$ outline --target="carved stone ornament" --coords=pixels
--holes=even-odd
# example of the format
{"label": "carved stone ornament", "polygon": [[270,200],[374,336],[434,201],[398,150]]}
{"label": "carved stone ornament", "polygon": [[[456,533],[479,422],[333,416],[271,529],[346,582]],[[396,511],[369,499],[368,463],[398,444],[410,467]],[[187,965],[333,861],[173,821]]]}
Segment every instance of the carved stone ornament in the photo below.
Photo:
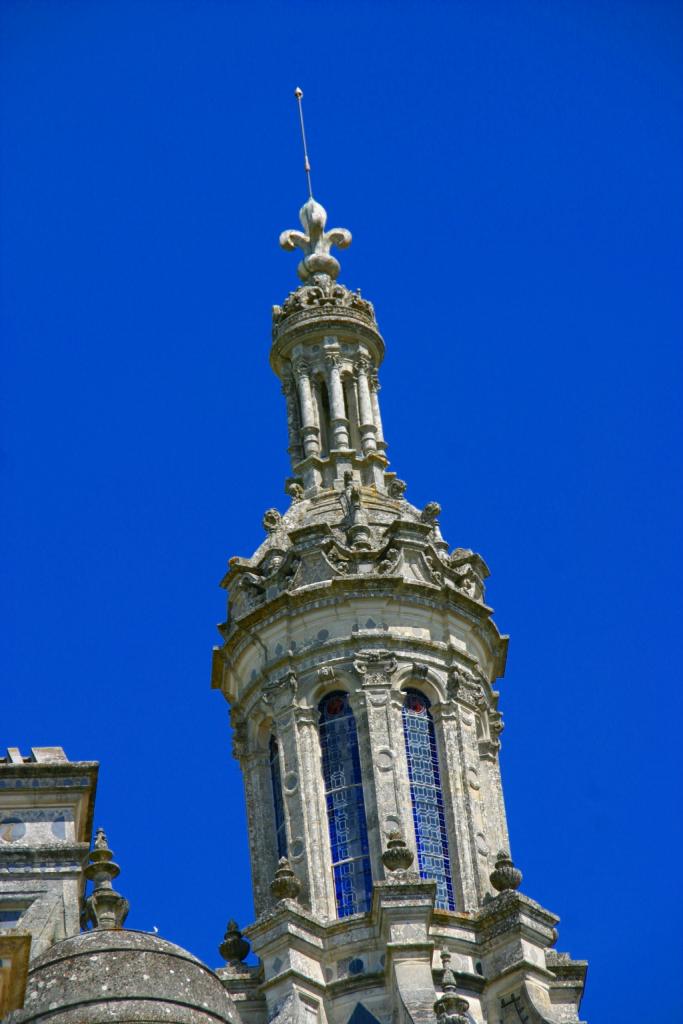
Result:
{"label": "carved stone ornament", "polygon": [[304,496],[304,489],[301,483],[297,480],[289,480],[285,487],[285,491],[291,498],[294,503],[301,501]]}
{"label": "carved stone ornament", "polygon": [[335,680],[336,676],[335,670],[333,666],[326,665],[319,668],[317,674],[318,680],[323,683],[328,683]]}
{"label": "carved stone ornament", "polygon": [[276,679],[272,679],[265,683],[262,689],[262,697],[264,702],[276,712],[280,712],[286,708],[290,707],[296,696],[298,685],[297,677],[294,671],[289,671]]}
{"label": "carved stone ornament", "polygon": [[301,883],[292,869],[286,857],[279,860],[278,867],[274,878],[270,886],[271,893],[276,900],[280,901],[286,899],[296,900],[301,892]]}
{"label": "carved stone ornament", "polygon": [[459,667],[451,670],[448,681],[448,695],[451,700],[463,700],[467,703],[473,706],[477,706],[477,702],[481,697],[481,686],[469,670]]}
{"label": "carved stone ornament", "polygon": [[468,1015],[469,1002],[457,994],[455,977],[450,966],[451,955],[445,946],[441,954],[443,969],[442,982],[443,994],[434,1004],[434,1009],[436,1016],[437,1024],[470,1024],[470,1019]]}
{"label": "carved stone ornament", "polygon": [[297,274],[303,282],[307,282],[319,275],[325,275],[333,280],[337,278],[340,268],[339,262],[330,254],[331,247],[346,248],[351,244],[352,236],[348,230],[339,228],[326,231],[327,214],[324,208],[311,197],[302,207],[299,214],[304,233],[294,230],[286,230],[280,234],[280,246],[287,251],[293,251],[298,248],[306,254],[297,267]]}
{"label": "carved stone ornament", "polygon": [[340,497],[345,511],[346,532],[349,545],[354,548],[370,548],[370,532],[367,522],[367,517],[362,506],[362,495],[361,488],[354,480],[352,471],[345,471],[344,476],[344,489]]}
{"label": "carved stone ornament", "polygon": [[265,512],[262,520],[262,524],[264,528],[269,534],[274,532],[279,527],[282,517],[278,510],[274,508],[270,508]]}
{"label": "carved stone ornament", "polygon": [[81,917],[81,927],[85,929],[90,925],[94,928],[108,930],[121,929],[128,914],[129,904],[126,899],[113,889],[112,880],[120,874],[120,868],[113,860],[113,854],[109,848],[104,829],[97,829],[93,850],[89,854],[90,863],[85,866],[84,873],[86,879],[92,881],[94,886],[92,893],[85,901]]}
{"label": "carved stone ornament", "polygon": [[440,504],[432,500],[425,505],[421,513],[421,519],[425,524],[433,526],[435,525],[436,521],[442,510]]}
{"label": "carved stone ornament", "polygon": [[414,853],[408,847],[400,831],[396,830],[387,834],[387,848],[382,854],[382,861],[387,870],[393,872],[409,870],[414,860]]}
{"label": "carved stone ornament", "polygon": [[342,285],[334,282],[324,275],[315,275],[315,284],[306,284],[290,294],[282,305],[273,307],[273,316],[274,334],[281,325],[285,326],[290,318],[305,318],[321,314],[328,315],[336,311],[343,315],[357,317],[374,327],[376,326],[374,310],[372,303],[362,298],[360,290],[353,292]]}
{"label": "carved stone ornament", "polygon": [[521,871],[515,867],[510,855],[505,851],[500,851],[497,857],[494,870],[490,873],[490,880],[493,887],[499,892],[519,889],[523,876]]}
{"label": "carved stone ornament", "polygon": [[424,554],[424,560],[428,568],[434,584],[440,587],[443,583],[443,573],[439,570],[440,562],[432,555],[428,554]]}
{"label": "carved stone ornament", "polygon": [[483,593],[483,582],[481,578],[474,570],[471,565],[467,564],[454,567],[451,562],[450,566],[454,574],[454,583],[456,588],[467,596],[475,600],[481,600]]}
{"label": "carved stone ornament", "polygon": [[238,760],[244,756],[247,752],[248,730],[246,721],[239,720],[233,724],[232,751],[233,757]]}
{"label": "carved stone ornament", "polygon": [[397,567],[401,556],[401,552],[399,548],[395,547],[389,547],[384,553],[382,557],[377,564],[377,571],[381,574],[386,574],[393,573]]}
{"label": "carved stone ornament", "polygon": [[353,663],[354,668],[362,678],[364,686],[380,685],[385,686],[389,683],[391,676],[396,672],[398,665],[396,658],[388,651],[384,650],[360,651]]}
{"label": "carved stone ornament", "polygon": [[250,949],[250,944],[242,935],[235,920],[231,920],[228,922],[223,941],[219,947],[219,953],[228,964],[235,965],[239,964],[246,959]]}
{"label": "carved stone ornament", "polygon": [[296,576],[301,563],[300,559],[294,557],[290,560],[286,569],[283,573],[281,584],[283,590],[290,591],[294,586]]}
{"label": "carved stone ornament", "polygon": [[401,499],[406,490],[407,486],[406,482],[398,478],[392,478],[388,484],[388,490],[389,496],[395,499]]}
{"label": "carved stone ornament", "polygon": [[236,616],[260,605],[264,601],[265,589],[262,578],[254,572],[243,572],[231,586],[231,609]]}
{"label": "carved stone ornament", "polygon": [[328,559],[339,574],[346,575],[351,571],[351,564],[348,558],[335,547],[333,545],[326,553]]}

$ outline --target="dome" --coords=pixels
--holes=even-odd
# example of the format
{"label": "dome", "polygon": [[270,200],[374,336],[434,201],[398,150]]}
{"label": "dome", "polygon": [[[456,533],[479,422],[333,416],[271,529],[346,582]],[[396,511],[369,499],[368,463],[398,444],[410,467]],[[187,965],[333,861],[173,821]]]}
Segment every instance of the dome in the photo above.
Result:
{"label": "dome", "polygon": [[52,1024],[116,1024],[163,1021],[167,1024],[238,1024],[239,1018],[219,979],[209,968],[183,949],[150,933],[131,930],[107,930],[99,928],[60,941],[34,960],[30,967],[24,1007],[9,1018],[15,1024],[47,1020]]}

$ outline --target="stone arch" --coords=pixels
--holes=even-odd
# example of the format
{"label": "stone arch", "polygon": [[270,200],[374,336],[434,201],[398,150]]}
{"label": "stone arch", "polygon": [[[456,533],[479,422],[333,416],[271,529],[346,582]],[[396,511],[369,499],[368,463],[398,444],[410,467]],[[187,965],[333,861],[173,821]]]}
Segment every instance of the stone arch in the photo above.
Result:
{"label": "stone arch", "polygon": [[334,664],[318,666],[317,672],[305,701],[313,708],[317,708],[324,696],[337,690],[343,691],[351,695],[358,685],[358,677],[347,668]]}
{"label": "stone arch", "polygon": [[417,660],[410,664],[402,664],[397,670],[394,677],[394,688],[402,694],[407,688],[415,688],[419,690],[423,690],[432,705],[444,703],[448,700],[446,683],[438,672],[431,666]]}

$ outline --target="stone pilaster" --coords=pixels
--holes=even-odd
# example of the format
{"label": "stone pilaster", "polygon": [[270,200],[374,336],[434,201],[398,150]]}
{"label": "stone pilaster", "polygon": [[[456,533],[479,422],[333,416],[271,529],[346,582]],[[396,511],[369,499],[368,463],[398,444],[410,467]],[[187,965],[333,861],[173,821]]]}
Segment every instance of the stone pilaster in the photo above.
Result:
{"label": "stone pilaster", "polygon": [[463,726],[460,709],[456,702],[450,701],[444,704],[436,704],[431,707],[442,766],[442,782],[450,845],[453,878],[457,909],[471,912],[481,904],[482,890],[479,874],[475,841],[476,816],[473,810],[470,787],[473,777],[467,770],[467,762],[469,747],[463,736]]}
{"label": "stone pilaster", "polygon": [[[301,811],[299,818],[303,826],[299,836],[293,836],[290,861],[304,883],[304,872],[307,877],[308,901],[312,912],[325,919],[335,916],[336,912],[332,880],[328,824],[320,757],[317,708],[299,707],[294,710],[293,715],[298,755],[298,781],[292,777],[284,779],[286,800],[297,798]],[[304,891],[301,898],[305,903],[306,895]],[[301,851],[297,841],[301,840]]]}
{"label": "stone pilaster", "polygon": [[381,855],[386,843],[386,834],[396,829],[404,830],[400,783],[397,777],[396,754],[401,737],[397,735],[396,722],[392,720],[392,679],[397,667],[396,659],[386,652],[360,652],[354,661],[354,668],[360,679],[360,690],[351,691],[351,702],[357,720],[363,763],[372,767],[366,775],[367,782],[372,784],[372,792],[366,800],[366,810],[370,841],[373,878],[382,877]]}
{"label": "stone pilaster", "polygon": [[272,792],[270,780],[268,750],[236,751],[242,773],[247,813],[247,824],[252,876],[252,885],[255,910],[257,915],[265,913],[271,903],[269,886],[277,866]]}

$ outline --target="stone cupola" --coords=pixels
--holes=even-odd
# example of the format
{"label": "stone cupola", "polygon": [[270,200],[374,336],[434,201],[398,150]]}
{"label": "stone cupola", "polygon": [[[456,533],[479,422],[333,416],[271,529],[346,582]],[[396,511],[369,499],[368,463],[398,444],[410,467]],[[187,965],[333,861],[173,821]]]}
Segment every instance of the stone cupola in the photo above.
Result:
{"label": "stone cupola", "polygon": [[[330,248],[349,246],[352,236],[345,229],[326,230],[326,211],[311,196],[299,212],[303,231],[285,231],[279,239],[283,249],[301,249],[300,286],[274,309],[270,362],[285,392],[292,475],[285,483],[288,508],[265,510],[264,540],[251,557],[231,557],[222,585],[228,594],[228,616],[219,627],[223,643],[214,650],[212,683],[230,702],[234,753],[240,762],[245,786],[256,922],[246,930],[264,973],[252,996],[265,996],[269,1019],[370,1023],[392,1019],[401,1024],[434,1018],[440,965],[434,951],[447,945],[458,968],[446,977],[437,1011],[445,1021],[469,1005],[477,1020],[497,1020],[505,998],[525,984],[538,987],[520,1005],[562,1003],[562,1020],[575,1020],[582,968],[570,960],[561,987],[549,968],[557,918],[514,890],[522,876],[511,862],[499,763],[501,719],[495,682],[504,673],[508,638],[499,633],[485,599],[486,562],[468,547],[450,548],[440,532],[437,501],[418,508],[405,499],[406,484],[389,471],[378,399],[378,371],[385,352],[371,303],[337,282],[340,267]],[[247,983],[233,964],[229,992]]]}

